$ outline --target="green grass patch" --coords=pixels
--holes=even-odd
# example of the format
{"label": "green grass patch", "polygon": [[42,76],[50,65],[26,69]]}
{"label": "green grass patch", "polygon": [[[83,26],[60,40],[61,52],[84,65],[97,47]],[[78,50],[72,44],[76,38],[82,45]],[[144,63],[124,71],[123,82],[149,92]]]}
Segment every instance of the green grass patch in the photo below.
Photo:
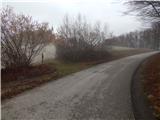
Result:
{"label": "green grass patch", "polygon": [[47,60],[45,63],[56,68],[58,73],[58,76],[61,77],[62,77],[69,74],[80,71],[81,70],[88,68],[94,65],[88,63],[84,63],[80,62],[82,63],[75,62],[77,63],[66,62],[55,60]]}

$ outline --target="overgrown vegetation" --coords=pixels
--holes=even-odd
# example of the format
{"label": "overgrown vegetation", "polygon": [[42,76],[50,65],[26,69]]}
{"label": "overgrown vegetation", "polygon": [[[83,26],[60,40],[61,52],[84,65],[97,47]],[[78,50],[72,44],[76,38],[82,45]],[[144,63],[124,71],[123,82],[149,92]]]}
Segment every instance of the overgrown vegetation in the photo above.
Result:
{"label": "overgrown vegetation", "polygon": [[24,14],[15,14],[12,8],[8,7],[7,7],[3,9],[1,13],[1,45],[2,65],[6,68],[25,67],[30,65],[33,60],[45,46],[46,44],[47,46],[47,42],[54,37],[52,34],[52,29],[49,28],[47,23],[38,23],[37,21],[33,21],[32,18],[33,17],[22,15]]}
{"label": "overgrown vegetation", "polygon": [[[58,38],[55,43],[56,47],[56,54],[58,59],[75,62],[78,61],[82,61],[97,60],[102,59],[108,56],[108,54],[103,48],[102,44],[105,39],[105,36],[106,34],[104,30],[102,30],[100,23],[98,23],[94,25],[89,24],[81,15],[78,15],[77,18],[72,20],[72,19],[67,16],[64,17],[63,24],[59,27],[58,32]],[[106,27],[103,28],[106,29]]]}

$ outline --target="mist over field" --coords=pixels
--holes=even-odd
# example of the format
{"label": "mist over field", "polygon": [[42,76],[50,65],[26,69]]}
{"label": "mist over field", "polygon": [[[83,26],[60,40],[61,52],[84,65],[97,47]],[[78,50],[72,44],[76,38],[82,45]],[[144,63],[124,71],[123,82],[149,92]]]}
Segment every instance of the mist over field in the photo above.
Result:
{"label": "mist over field", "polygon": [[59,120],[105,120],[160,120],[160,51],[160,1],[152,0],[3,0],[1,12],[1,101],[2,99],[1,118],[5,120],[50,120],[54,119]]}

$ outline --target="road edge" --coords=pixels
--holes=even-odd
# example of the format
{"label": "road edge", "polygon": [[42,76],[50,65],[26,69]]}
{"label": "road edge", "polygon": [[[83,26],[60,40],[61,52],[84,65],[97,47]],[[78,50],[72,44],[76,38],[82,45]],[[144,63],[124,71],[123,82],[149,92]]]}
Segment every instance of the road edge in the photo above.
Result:
{"label": "road edge", "polygon": [[153,114],[153,110],[149,104],[149,102],[147,98],[144,93],[143,88],[142,81],[140,81],[140,74],[142,70],[142,67],[147,60],[152,56],[158,54],[156,53],[154,54],[149,56],[144,59],[139,63],[137,68],[135,70],[132,76],[131,85],[131,99],[133,112],[135,119],[136,120],[156,120],[155,116]]}

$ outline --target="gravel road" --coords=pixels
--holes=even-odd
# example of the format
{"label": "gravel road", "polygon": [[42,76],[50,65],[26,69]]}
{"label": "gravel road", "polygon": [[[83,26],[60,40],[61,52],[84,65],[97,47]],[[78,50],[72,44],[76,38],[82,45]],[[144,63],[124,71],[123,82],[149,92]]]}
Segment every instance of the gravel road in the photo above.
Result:
{"label": "gravel road", "polygon": [[2,103],[2,120],[134,120],[134,117],[132,109],[130,90],[132,76],[139,63],[147,57],[156,53],[151,51],[151,53],[147,53],[124,58],[122,59],[116,60],[112,62],[101,64],[91,68],[82,71],[68,76],[46,84],[42,86],[29,91],[23,93],[14,98],[7,100]]}

